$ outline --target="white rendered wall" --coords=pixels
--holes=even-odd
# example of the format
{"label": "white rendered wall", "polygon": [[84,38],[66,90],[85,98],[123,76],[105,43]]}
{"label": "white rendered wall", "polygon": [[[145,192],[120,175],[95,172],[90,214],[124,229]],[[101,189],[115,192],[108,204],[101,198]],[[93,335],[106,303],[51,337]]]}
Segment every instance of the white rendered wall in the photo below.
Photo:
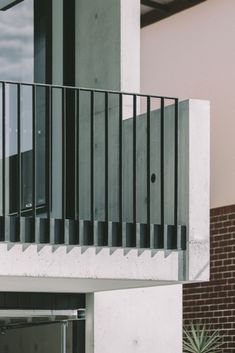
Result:
{"label": "white rendered wall", "polygon": [[141,32],[141,91],[165,95],[173,95],[178,97],[206,99],[211,101],[211,208],[218,207],[235,203],[235,190],[234,186],[235,174],[235,145],[234,141],[235,121],[235,92],[234,88],[235,78],[234,64],[235,60],[235,44],[234,40],[235,24],[234,18],[235,0],[208,0],[201,4],[150,26],[143,28]]}
{"label": "white rendered wall", "polygon": [[122,91],[131,92],[139,92],[140,86],[140,15],[140,4],[138,0],[121,0],[121,46],[120,44],[121,51],[120,55],[121,73],[121,84],[120,86]]}
{"label": "white rendered wall", "polygon": [[[118,353],[122,352],[129,353],[182,353],[181,341],[182,333],[182,285],[164,286],[156,288],[150,288],[101,293],[95,294],[94,301],[94,317],[88,310],[87,315],[88,324],[91,331],[94,330],[94,342],[90,339],[90,344],[87,348],[87,353]],[[90,309],[92,306],[92,298],[88,297],[90,304]],[[95,343],[94,350],[92,346]]]}

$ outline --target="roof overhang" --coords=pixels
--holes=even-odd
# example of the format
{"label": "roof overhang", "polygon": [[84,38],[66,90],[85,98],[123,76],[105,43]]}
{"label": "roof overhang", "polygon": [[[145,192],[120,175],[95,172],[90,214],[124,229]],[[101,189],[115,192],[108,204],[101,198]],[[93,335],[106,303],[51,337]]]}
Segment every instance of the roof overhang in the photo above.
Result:
{"label": "roof overhang", "polygon": [[206,1],[207,0],[141,0],[141,27],[144,27],[166,18],[171,16],[181,11],[182,11]]}
{"label": "roof overhang", "polygon": [[[144,27],[179,12],[196,5],[207,0],[141,0],[141,26]],[[0,11],[4,11],[16,5],[25,0],[0,0]]]}

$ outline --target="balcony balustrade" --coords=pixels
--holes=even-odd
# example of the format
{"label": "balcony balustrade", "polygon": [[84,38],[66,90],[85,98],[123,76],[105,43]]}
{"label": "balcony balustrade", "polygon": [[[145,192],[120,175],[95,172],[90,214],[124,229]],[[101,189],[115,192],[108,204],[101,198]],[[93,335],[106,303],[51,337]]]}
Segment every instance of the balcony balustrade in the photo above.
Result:
{"label": "balcony balustrade", "polygon": [[84,246],[179,250],[186,250],[186,221],[184,216],[186,207],[186,183],[188,172],[184,157],[188,154],[183,125],[181,120],[180,105],[177,98],[83,88],[50,85],[0,81],[0,113],[1,117],[0,130],[0,241],[14,243],[59,244]]}

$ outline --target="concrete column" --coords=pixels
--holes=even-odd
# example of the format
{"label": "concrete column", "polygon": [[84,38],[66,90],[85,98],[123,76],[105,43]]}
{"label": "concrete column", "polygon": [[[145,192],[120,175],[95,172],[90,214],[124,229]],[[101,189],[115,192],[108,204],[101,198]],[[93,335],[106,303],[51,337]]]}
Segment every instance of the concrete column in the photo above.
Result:
{"label": "concrete column", "polygon": [[100,0],[96,1],[90,0],[76,0],[76,86],[90,87],[114,90],[135,91],[139,91],[140,83],[140,0]]}
{"label": "concrete column", "polygon": [[[153,353],[157,352],[176,353],[182,352],[181,341],[182,327],[181,286],[168,286],[155,288],[96,293],[87,295],[86,348],[86,353],[105,353],[134,352]],[[76,54],[75,58],[76,74],[76,86],[87,87],[135,92],[139,92],[140,70],[140,0],[76,0]],[[124,118],[130,116],[128,99],[124,99]]]}

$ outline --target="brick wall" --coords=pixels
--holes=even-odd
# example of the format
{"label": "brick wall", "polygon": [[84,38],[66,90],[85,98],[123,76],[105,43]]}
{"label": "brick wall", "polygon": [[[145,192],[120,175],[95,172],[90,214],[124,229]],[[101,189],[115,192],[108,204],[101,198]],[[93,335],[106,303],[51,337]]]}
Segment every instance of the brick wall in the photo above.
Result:
{"label": "brick wall", "polygon": [[210,210],[211,212],[211,238],[210,263],[211,269],[210,282],[195,284],[183,285],[183,312],[184,324],[191,322],[201,322],[206,324],[213,329],[219,330],[223,336],[223,353],[235,353],[235,205]]}

